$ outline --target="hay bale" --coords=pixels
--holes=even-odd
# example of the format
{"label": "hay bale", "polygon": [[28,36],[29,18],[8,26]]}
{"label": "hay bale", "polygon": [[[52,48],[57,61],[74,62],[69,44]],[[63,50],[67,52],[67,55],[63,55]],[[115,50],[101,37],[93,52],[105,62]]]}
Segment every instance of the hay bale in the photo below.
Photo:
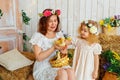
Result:
{"label": "hay bale", "polygon": [[[120,53],[120,36],[116,35],[110,35],[100,34],[99,37],[100,43],[102,47],[102,50],[105,51],[109,49],[110,49],[118,53]],[[101,80],[105,74],[105,70],[103,68],[103,64],[106,62],[104,58],[101,57],[101,54],[100,57],[100,64],[99,71],[100,77],[99,75],[99,80]]]}
{"label": "hay bale", "polygon": [[100,34],[99,37],[100,43],[102,47],[103,51],[110,49],[116,51],[114,52],[120,53],[120,36],[116,35],[110,35]]}
{"label": "hay bale", "polygon": [[[29,65],[29,66],[24,67],[16,70],[12,72],[5,69],[4,67],[0,66],[0,75],[3,80],[34,80],[32,79],[34,78],[28,79],[30,75],[31,77],[32,75],[32,73],[33,65]],[[23,52],[23,56],[24,55],[28,58],[32,60],[35,60],[34,54],[26,52]]]}

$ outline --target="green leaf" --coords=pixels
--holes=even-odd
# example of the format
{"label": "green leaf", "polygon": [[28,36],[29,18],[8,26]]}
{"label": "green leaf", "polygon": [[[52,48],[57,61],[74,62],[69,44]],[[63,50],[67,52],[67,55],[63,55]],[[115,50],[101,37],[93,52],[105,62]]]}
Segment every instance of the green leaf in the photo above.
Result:
{"label": "green leaf", "polygon": [[114,21],[109,24],[113,27],[116,27],[116,21]]}
{"label": "green leaf", "polygon": [[1,8],[0,11],[0,20],[3,15]]}
{"label": "green leaf", "polygon": [[1,16],[3,16],[3,13],[1,13]]}
{"label": "green leaf", "polygon": [[2,10],[0,8],[0,13],[2,13]]}
{"label": "green leaf", "polygon": [[112,64],[115,64],[116,63],[115,59],[110,59]]}
{"label": "green leaf", "polygon": [[41,13],[37,14],[41,17],[43,16],[43,13]]}
{"label": "green leaf", "polygon": [[73,58],[73,55],[68,53],[68,57],[71,58]]}
{"label": "green leaf", "polygon": [[26,15],[26,14],[22,9],[22,18],[23,22],[27,25],[29,25],[30,18]]}
{"label": "green leaf", "polygon": [[31,39],[25,34],[27,33],[23,33],[23,40],[28,41]]}
{"label": "green leaf", "polygon": [[74,53],[74,49],[68,49],[68,56],[69,58],[73,58]]}
{"label": "green leaf", "polygon": [[[120,61],[117,60],[113,55],[114,55],[112,51],[111,50],[107,50],[103,52],[102,52],[101,56],[105,59],[106,59],[107,63],[110,63],[109,68],[108,66],[107,71],[116,73],[119,77],[120,75]],[[119,56],[120,56],[120,55],[119,54]]]}
{"label": "green leaf", "polygon": [[23,51],[27,51],[27,44],[25,43],[23,43]]}
{"label": "green leaf", "polygon": [[105,21],[104,19],[105,24],[111,23],[110,22],[110,18],[105,18]]}

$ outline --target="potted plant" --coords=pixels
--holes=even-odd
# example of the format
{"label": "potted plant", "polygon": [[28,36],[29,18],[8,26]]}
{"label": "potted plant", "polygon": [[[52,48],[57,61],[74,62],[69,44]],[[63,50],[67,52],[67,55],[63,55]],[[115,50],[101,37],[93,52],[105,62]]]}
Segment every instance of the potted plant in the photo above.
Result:
{"label": "potted plant", "polygon": [[101,56],[104,58],[105,58],[106,61],[104,65],[103,66],[103,67],[106,72],[105,73],[105,77],[104,75],[103,80],[118,80],[119,77],[120,79],[120,54],[117,53],[111,50],[106,50],[108,51],[104,51]]}
{"label": "potted plant", "polygon": [[117,31],[116,32],[116,27],[119,27],[120,25],[120,18],[119,20],[116,14],[114,17],[110,17],[103,19],[99,21],[100,26],[102,26],[102,32],[108,35],[115,35]]}

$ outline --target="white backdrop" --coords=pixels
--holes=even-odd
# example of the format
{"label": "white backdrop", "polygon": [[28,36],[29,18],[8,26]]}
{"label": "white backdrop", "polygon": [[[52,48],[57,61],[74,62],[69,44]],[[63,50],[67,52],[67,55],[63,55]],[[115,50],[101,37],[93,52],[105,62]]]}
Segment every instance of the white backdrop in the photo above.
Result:
{"label": "white backdrop", "polygon": [[39,18],[38,13],[42,12],[44,9],[48,8],[57,9],[61,9],[62,13],[60,16],[62,28],[63,31],[67,33],[73,35],[71,36],[76,36],[77,34],[77,29],[81,21],[91,19],[99,21],[99,20],[103,18],[112,16],[116,14],[120,14],[120,0],[19,0],[19,10],[21,10],[23,9],[31,19],[30,24],[31,25],[25,26],[27,25],[23,25],[23,29],[27,34],[27,35],[31,37],[31,36],[37,29],[37,25]]}
{"label": "white backdrop", "polygon": [[[37,31],[37,24],[40,17],[39,18],[38,13],[41,13],[44,9],[49,8],[56,9],[60,9],[62,13],[60,16],[62,29],[64,32],[69,34],[73,37],[77,36],[77,29],[80,24],[81,21],[90,19],[98,21],[101,19],[108,17],[114,16],[116,13],[116,15],[120,14],[120,0],[19,0],[19,9],[20,11],[23,10],[27,13],[27,15],[31,18],[30,25],[24,25],[23,23],[23,30],[30,38],[33,34],[33,33]],[[30,47],[30,44],[28,44],[28,47]],[[119,31],[120,33],[120,29],[118,29]]]}

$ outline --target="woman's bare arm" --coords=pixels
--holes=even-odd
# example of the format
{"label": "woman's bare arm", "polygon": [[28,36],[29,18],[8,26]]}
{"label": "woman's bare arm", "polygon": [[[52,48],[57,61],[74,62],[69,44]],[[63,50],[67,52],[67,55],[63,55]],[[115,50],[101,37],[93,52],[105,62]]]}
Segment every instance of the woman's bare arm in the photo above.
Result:
{"label": "woman's bare arm", "polygon": [[43,51],[42,48],[38,47],[40,46],[35,45],[33,46],[34,50],[35,56],[38,61],[41,61],[45,59],[51,55],[55,50],[55,47],[53,46],[47,50]]}

